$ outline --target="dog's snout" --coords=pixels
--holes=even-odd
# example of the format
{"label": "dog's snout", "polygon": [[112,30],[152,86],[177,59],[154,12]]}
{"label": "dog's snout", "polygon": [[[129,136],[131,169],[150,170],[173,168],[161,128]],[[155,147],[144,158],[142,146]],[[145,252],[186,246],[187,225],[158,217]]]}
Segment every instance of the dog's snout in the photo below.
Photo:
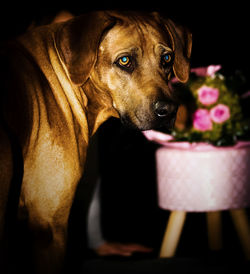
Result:
{"label": "dog's snout", "polygon": [[166,116],[171,116],[176,114],[177,109],[176,105],[163,101],[157,101],[154,106],[154,110],[156,115],[161,118],[168,117]]}

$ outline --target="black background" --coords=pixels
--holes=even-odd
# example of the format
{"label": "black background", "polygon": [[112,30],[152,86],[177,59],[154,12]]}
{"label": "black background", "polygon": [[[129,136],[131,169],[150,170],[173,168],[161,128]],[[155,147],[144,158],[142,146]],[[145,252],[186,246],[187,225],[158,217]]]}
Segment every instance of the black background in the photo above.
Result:
{"label": "black background", "polygon": [[57,1],[35,1],[27,3],[22,1],[18,2],[5,2],[1,8],[1,39],[23,32],[32,21],[38,22],[43,20],[47,17],[52,16],[58,11],[63,9],[68,10],[77,15],[90,10],[111,9],[118,9],[159,11],[170,17],[176,21],[185,25],[193,32],[193,47],[192,62],[193,66],[220,63],[232,67],[243,67],[248,70],[249,56],[249,21],[248,6],[246,1],[184,1],[107,1],[98,2],[86,1],[71,1],[64,3]]}
{"label": "black background", "polygon": [[[36,1],[27,3],[23,2],[17,4],[13,2],[6,3],[1,7],[0,32],[2,41],[20,34],[33,22],[40,22],[51,17],[59,11],[65,9],[77,15],[90,10],[111,9],[143,10],[158,11],[189,28],[193,34],[193,47],[191,63],[192,67],[220,64],[229,71],[237,69],[241,69],[248,78],[249,74],[250,49],[249,28],[249,7],[246,1],[150,1],[131,1],[112,1],[94,2],[82,1],[63,3]],[[100,133],[99,152],[100,159],[99,163],[103,181],[102,194],[103,216],[103,227],[105,236],[110,240],[131,241],[137,241],[158,248],[163,234],[168,213],[159,209],[157,205],[156,186],[154,164],[154,154],[156,146],[146,141],[140,132],[131,131],[123,128],[118,120],[112,120],[101,127]],[[179,251],[181,255],[200,254],[201,250],[207,252],[205,218],[202,214],[191,214],[187,221],[186,228]],[[242,256],[241,250],[228,217],[225,213],[224,221],[226,225],[224,230],[226,237],[226,244],[233,253]],[[81,217],[78,210],[73,223],[77,223],[76,219],[80,220]],[[81,231],[76,229],[79,238]]]}

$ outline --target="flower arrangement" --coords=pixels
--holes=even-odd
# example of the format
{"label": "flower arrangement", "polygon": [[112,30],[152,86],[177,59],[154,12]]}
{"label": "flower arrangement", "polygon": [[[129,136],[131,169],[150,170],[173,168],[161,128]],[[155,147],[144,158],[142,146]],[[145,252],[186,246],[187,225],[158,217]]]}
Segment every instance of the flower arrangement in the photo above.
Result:
{"label": "flower arrangement", "polygon": [[226,78],[222,74],[218,72],[222,67],[219,65],[203,68],[191,69],[190,79],[186,85],[181,85],[173,80],[172,86],[179,91],[180,94],[186,94],[182,104],[186,109],[186,117],[188,114],[189,118],[185,120],[185,126],[178,126],[178,120],[175,128],[172,132],[175,141],[202,142],[207,142],[217,146],[229,145],[233,145],[239,140],[246,137],[249,131],[248,123],[244,120],[239,95],[232,81],[228,82]]}

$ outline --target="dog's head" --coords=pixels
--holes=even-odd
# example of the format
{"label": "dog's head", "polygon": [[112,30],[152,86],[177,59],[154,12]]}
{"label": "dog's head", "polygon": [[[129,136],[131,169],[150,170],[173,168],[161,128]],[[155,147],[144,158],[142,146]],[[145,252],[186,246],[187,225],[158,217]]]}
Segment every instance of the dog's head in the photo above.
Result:
{"label": "dog's head", "polygon": [[89,78],[97,90],[108,92],[112,100],[112,104],[124,122],[142,130],[161,127],[171,127],[175,120],[178,104],[174,94],[167,84],[173,75],[181,82],[186,82],[189,74],[189,60],[191,52],[191,34],[183,28],[174,24],[171,20],[164,19],[157,13],[119,12],[95,12],[88,15],[81,16],[69,21],[58,31],[56,40],[59,52],[67,68],[72,81],[78,85],[83,85]]}

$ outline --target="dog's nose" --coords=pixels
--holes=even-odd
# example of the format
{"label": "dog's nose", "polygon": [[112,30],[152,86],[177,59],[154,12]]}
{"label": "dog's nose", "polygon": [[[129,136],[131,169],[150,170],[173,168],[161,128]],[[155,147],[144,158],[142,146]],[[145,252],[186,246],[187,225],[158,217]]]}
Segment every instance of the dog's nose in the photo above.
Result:
{"label": "dog's nose", "polygon": [[177,110],[177,106],[171,103],[170,103],[163,101],[157,101],[154,106],[154,110],[156,115],[160,118],[163,118],[169,116],[176,115]]}

